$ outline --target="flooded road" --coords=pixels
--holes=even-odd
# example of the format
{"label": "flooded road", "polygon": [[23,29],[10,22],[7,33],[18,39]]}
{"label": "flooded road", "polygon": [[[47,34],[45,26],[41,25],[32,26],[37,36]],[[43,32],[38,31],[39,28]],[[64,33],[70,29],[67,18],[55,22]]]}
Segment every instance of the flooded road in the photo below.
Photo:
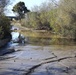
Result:
{"label": "flooded road", "polygon": [[[67,44],[62,45],[65,42],[67,41],[62,40],[64,41],[59,40],[59,41],[63,43],[61,44],[60,42],[60,45],[57,39],[57,41],[58,42],[54,43],[56,40],[55,39],[53,40],[54,42],[53,41],[54,45],[53,43],[52,45],[52,39],[43,37],[43,35],[41,39],[41,35],[40,37],[38,32],[37,37],[30,36],[30,37],[26,35],[26,37],[28,41],[28,42],[25,43],[25,45],[17,43],[11,44],[13,46],[9,47],[12,48],[10,47],[14,48],[15,52],[13,52],[9,54],[3,55],[5,56],[0,56],[0,75],[76,75],[76,46],[74,42],[72,44],[70,43],[66,45]],[[32,35],[34,35],[33,33]]]}

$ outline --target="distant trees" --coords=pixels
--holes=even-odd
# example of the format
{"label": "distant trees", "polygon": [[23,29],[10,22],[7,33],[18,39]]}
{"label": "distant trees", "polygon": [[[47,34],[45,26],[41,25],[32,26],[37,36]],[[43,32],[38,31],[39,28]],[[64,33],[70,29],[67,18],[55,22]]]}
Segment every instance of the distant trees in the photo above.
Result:
{"label": "distant trees", "polygon": [[4,10],[5,6],[7,6],[7,4],[8,4],[10,0],[0,0],[0,15],[3,14],[3,13],[5,9]]}
{"label": "distant trees", "polygon": [[72,38],[76,39],[76,0],[59,0],[59,2],[56,1],[58,0],[49,0],[49,3],[44,3],[46,2],[43,3],[39,6],[37,6],[33,7],[32,12],[28,13],[26,18],[22,21],[22,25],[26,27],[31,27],[35,29],[42,29],[51,30],[53,32],[58,33],[56,34],[64,37]]}
{"label": "distant trees", "polygon": [[25,5],[25,3],[23,2],[19,2],[13,7],[12,11],[17,13],[20,19],[23,18],[25,13],[29,12],[29,11]]}
{"label": "distant trees", "polygon": [[[24,19],[24,21],[23,21],[24,23],[22,23],[22,25],[27,27],[31,27],[35,29],[45,29],[45,30],[52,30],[53,28],[52,28],[52,24],[54,24],[54,21],[56,21],[54,20],[56,15],[53,15],[53,12],[56,12],[54,11],[53,6],[51,3],[48,3],[48,4],[44,2],[44,3],[41,4],[41,6],[36,6],[32,8],[33,11],[27,14],[27,17]],[[51,21],[53,21],[51,25]],[[54,19],[53,18],[54,18]],[[53,19],[53,20],[52,19]]]}

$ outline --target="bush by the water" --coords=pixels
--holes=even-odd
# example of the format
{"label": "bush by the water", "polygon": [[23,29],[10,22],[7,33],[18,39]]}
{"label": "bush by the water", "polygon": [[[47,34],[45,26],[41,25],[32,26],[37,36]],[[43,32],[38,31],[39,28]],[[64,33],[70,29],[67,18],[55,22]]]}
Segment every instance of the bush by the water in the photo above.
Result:
{"label": "bush by the water", "polygon": [[74,0],[61,0],[57,3],[58,2],[54,3],[50,1],[48,2],[50,3],[43,3],[39,6],[35,6],[32,10],[32,12],[28,13],[25,17],[21,22],[22,26],[27,27],[33,28],[36,29],[43,29],[50,30],[58,35],[60,35],[62,37],[66,37],[76,39],[76,1]]}
{"label": "bush by the water", "polygon": [[11,27],[10,22],[10,21],[6,16],[2,15],[0,15],[0,39],[7,38],[5,37],[9,36],[11,31],[10,30],[10,25]]}

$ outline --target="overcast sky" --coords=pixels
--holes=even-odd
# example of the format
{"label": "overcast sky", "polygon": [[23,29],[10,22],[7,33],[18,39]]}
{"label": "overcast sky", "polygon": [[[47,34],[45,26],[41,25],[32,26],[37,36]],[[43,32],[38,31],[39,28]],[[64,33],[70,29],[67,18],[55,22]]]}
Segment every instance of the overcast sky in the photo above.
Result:
{"label": "overcast sky", "polygon": [[20,1],[21,1],[25,2],[25,6],[30,10],[32,10],[30,9],[36,5],[39,6],[41,3],[49,1],[47,0],[12,0],[12,4],[8,6],[8,11],[7,9],[6,15],[12,15],[13,17],[14,14],[11,10],[15,4],[19,2]]}
{"label": "overcast sky", "polygon": [[47,0],[14,0],[16,1],[12,4],[15,4],[20,1],[26,2],[25,3],[25,4],[30,10],[32,6],[33,7],[35,5],[39,5],[43,2],[49,1]]}
{"label": "overcast sky", "polygon": [[[8,7],[8,12],[7,10],[6,15],[10,15],[13,16],[15,14],[11,11],[13,7],[13,6],[20,1],[21,1],[25,2],[25,6],[30,10],[32,10],[30,9],[36,5],[39,6],[41,3],[51,1],[49,0],[10,0],[12,1],[10,5]],[[59,0],[57,0],[57,1],[58,1]]]}

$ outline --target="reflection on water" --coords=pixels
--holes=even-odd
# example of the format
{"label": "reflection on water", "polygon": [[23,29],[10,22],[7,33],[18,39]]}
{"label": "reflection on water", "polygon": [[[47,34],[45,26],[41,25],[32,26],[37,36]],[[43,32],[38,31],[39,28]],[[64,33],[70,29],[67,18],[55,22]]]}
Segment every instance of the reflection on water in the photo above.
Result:
{"label": "reflection on water", "polygon": [[11,34],[12,36],[12,40],[14,40],[18,39],[19,33],[17,32],[13,32]]}
{"label": "reflection on water", "polygon": [[43,32],[29,31],[23,31],[22,34],[24,34],[25,37],[28,37],[28,43],[34,45],[76,45],[76,43],[73,39],[63,38],[58,38],[55,34],[54,36],[51,32],[45,31],[47,32]]}
{"label": "reflection on water", "polygon": [[33,37],[29,37],[29,43],[33,45],[76,45],[76,41],[75,43],[74,40],[70,39],[66,39],[58,38],[41,38]]}

